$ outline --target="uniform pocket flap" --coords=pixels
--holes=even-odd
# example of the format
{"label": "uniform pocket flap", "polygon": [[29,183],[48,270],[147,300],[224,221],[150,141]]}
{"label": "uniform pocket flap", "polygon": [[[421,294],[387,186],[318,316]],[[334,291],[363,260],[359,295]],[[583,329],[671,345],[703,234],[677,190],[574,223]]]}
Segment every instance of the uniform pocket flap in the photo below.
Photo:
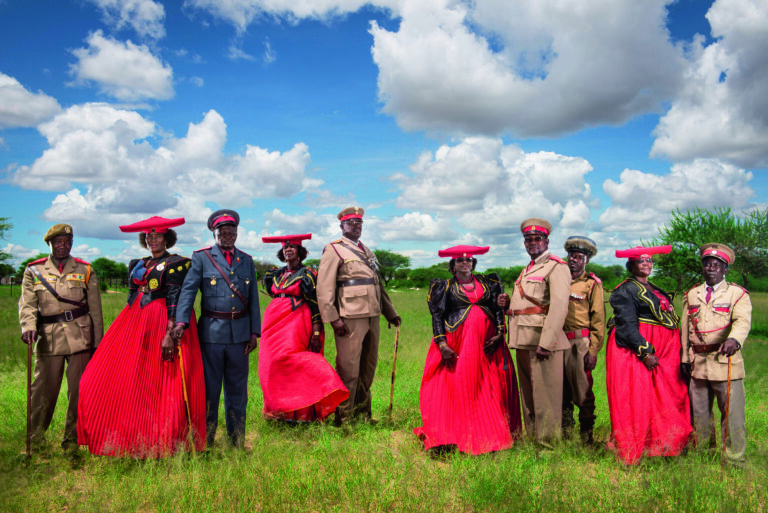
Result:
{"label": "uniform pocket flap", "polygon": [[351,287],[343,287],[343,297],[347,298],[354,297],[360,297],[368,295],[368,291],[366,286],[353,286]]}

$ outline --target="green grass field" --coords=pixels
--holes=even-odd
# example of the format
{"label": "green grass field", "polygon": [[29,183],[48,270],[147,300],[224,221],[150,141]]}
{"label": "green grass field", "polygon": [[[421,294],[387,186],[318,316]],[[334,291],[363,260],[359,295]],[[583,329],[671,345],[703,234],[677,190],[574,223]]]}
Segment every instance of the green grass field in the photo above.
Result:
{"label": "green grass field", "polygon": [[[218,445],[206,455],[181,454],[167,460],[141,460],[92,457],[82,449],[83,457],[71,462],[58,446],[62,432],[66,400],[64,384],[54,422],[48,433],[50,447],[27,464],[22,454],[25,444],[25,346],[21,343],[17,315],[18,287],[11,298],[7,287],[0,289],[0,474],[0,511],[140,511],[144,512],[225,511],[493,511],[742,512],[768,511],[768,401],[768,345],[764,337],[751,337],[745,345],[748,443],[747,462],[745,470],[721,469],[719,452],[696,451],[677,458],[646,459],[634,468],[625,468],[603,449],[586,449],[576,442],[565,442],[553,451],[539,451],[534,445],[522,442],[510,450],[477,457],[455,454],[443,460],[430,460],[411,430],[420,425],[418,397],[420,381],[431,332],[424,291],[394,291],[390,294],[404,322],[401,330],[393,419],[387,421],[394,334],[383,322],[378,373],[374,385],[374,416],[384,421],[374,426],[359,424],[338,429],[329,424],[288,427],[267,422],[261,416],[262,399],[257,376],[257,357],[251,357],[246,453]],[[610,430],[605,391],[604,362],[601,358],[594,375],[598,417],[595,437],[604,443]],[[753,294],[754,321],[764,332],[768,322],[768,294]],[[105,323],[111,322],[123,307],[124,294],[105,294],[104,299]],[[326,357],[333,363],[335,355],[330,329]],[[217,436],[222,438],[223,418]]]}

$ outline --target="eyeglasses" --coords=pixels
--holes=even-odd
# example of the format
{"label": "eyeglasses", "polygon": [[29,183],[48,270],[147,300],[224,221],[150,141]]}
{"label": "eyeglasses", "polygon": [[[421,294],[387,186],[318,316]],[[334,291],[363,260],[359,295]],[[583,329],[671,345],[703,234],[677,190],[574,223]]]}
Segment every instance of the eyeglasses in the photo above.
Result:
{"label": "eyeglasses", "polygon": [[637,263],[653,263],[653,262],[652,258],[648,257],[646,258],[641,258],[634,261]]}
{"label": "eyeglasses", "polygon": [[355,220],[347,220],[343,222],[346,223],[350,225],[362,225],[363,223],[363,221],[358,219],[353,219]]}
{"label": "eyeglasses", "polygon": [[454,260],[458,263],[468,263],[472,262],[472,258],[468,258],[460,257],[461,258],[457,258]]}
{"label": "eyeglasses", "polygon": [[524,243],[537,243],[547,239],[543,236],[531,236],[529,237],[524,237]]}

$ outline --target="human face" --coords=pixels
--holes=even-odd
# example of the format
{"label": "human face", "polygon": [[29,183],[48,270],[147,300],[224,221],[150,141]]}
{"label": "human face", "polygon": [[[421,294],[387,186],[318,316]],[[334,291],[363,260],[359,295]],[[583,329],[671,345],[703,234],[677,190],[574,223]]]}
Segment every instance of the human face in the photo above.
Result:
{"label": "human face", "polygon": [[285,244],[282,249],[283,251],[283,256],[286,262],[290,266],[295,265],[298,261],[298,247],[293,244]]}
{"label": "human face", "polygon": [[702,262],[702,272],[704,276],[706,284],[709,286],[713,286],[719,283],[724,279],[728,269],[727,265],[722,261],[713,257],[705,257]]}
{"label": "human face", "polygon": [[360,237],[362,232],[363,220],[354,218],[343,221],[340,225],[342,232],[343,236],[353,241],[358,241]]}
{"label": "human face", "polygon": [[567,259],[567,264],[570,270],[572,278],[576,278],[584,272],[586,265],[589,261],[589,257],[585,254],[581,252],[577,251],[569,251]]}
{"label": "human face", "polygon": [[215,229],[214,233],[216,241],[220,248],[226,251],[233,251],[235,243],[237,239],[237,227],[233,225],[225,225]]}
{"label": "human face", "polygon": [[153,256],[161,255],[165,252],[167,243],[166,244],[165,235],[162,233],[151,232],[146,234],[145,241],[146,239],[146,244]]}
{"label": "human face", "polygon": [[534,260],[548,250],[548,239],[546,235],[534,232],[532,233],[528,233],[524,235],[524,245],[526,250],[530,257]]}
{"label": "human face", "polygon": [[73,235],[59,235],[50,239],[51,253],[54,260],[59,261],[67,260],[70,254],[73,244]]}
{"label": "human face", "polygon": [[651,257],[644,257],[632,261],[632,267],[631,267],[633,276],[640,279],[640,281],[647,281],[647,278],[651,275],[653,268],[653,261]]}
{"label": "human face", "polygon": [[460,257],[455,259],[454,269],[456,274],[462,276],[468,276],[472,271],[473,266],[473,262],[471,257]]}

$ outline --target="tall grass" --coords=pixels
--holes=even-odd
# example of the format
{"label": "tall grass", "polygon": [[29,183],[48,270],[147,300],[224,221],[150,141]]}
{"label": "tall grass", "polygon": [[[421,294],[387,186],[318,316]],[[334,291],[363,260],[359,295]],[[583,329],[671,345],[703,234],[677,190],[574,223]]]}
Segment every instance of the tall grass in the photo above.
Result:
{"label": "tall grass", "polygon": [[[420,425],[419,386],[431,330],[424,290],[391,293],[402,319],[393,419],[386,420],[395,331],[383,322],[378,373],[373,388],[375,417],[384,420],[377,425],[357,424],[337,429],[328,424],[291,426],[265,421],[261,416],[262,399],[257,376],[257,358],[251,358],[246,452],[237,452],[220,443],[205,455],[181,454],[165,460],[141,460],[92,457],[84,452],[79,460],[69,460],[57,446],[63,431],[65,390],[48,435],[50,446],[26,465],[23,456],[25,429],[25,348],[20,339],[14,298],[5,297],[0,289],[0,474],[0,511],[144,511],[148,512],[213,511],[551,511],[576,512],[607,511],[734,512],[767,510],[768,456],[768,413],[765,399],[768,388],[768,343],[753,336],[745,346],[748,438],[747,465],[744,470],[721,469],[718,451],[693,451],[683,457],[646,459],[638,467],[626,468],[600,447],[588,450],[575,441],[564,442],[553,451],[542,451],[524,441],[507,451],[475,457],[454,454],[438,460],[429,458],[411,430]],[[604,363],[601,359],[594,376],[597,408],[596,438],[605,442],[610,431],[605,392]],[[109,294],[104,298],[106,316],[111,322],[122,307],[125,295]],[[756,315],[766,316],[768,294],[752,294]],[[334,362],[333,336],[328,331],[327,359]],[[222,439],[223,417],[218,435]]]}

